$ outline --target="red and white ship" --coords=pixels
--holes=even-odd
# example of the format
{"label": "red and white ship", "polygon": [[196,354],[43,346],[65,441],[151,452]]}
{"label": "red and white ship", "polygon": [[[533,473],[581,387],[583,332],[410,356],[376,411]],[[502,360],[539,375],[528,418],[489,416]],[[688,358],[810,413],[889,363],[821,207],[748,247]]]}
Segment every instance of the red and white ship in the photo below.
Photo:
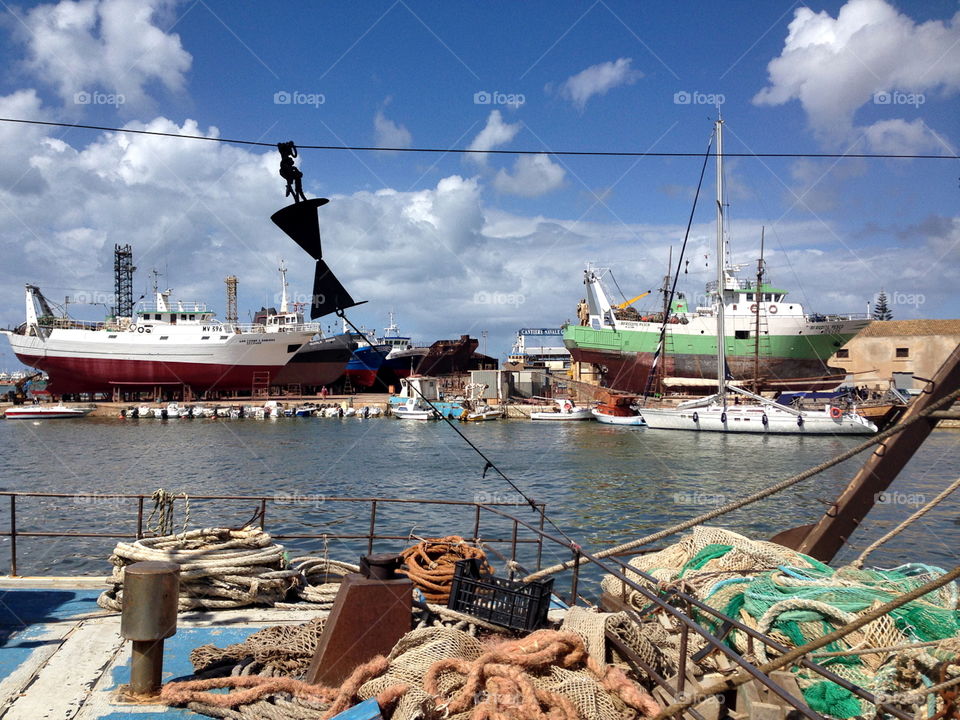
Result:
{"label": "red and white ship", "polygon": [[201,302],[171,301],[170,290],[156,292],[156,302],[140,304],[132,317],[118,317],[94,324],[56,316],[37,286],[26,285],[26,322],[15,330],[3,330],[19,360],[25,364],[45,371],[50,377],[49,389],[53,394],[149,389],[165,386],[187,387],[193,392],[216,390],[251,390],[254,384],[268,384],[293,356],[320,328],[316,323],[268,326],[220,322]]}

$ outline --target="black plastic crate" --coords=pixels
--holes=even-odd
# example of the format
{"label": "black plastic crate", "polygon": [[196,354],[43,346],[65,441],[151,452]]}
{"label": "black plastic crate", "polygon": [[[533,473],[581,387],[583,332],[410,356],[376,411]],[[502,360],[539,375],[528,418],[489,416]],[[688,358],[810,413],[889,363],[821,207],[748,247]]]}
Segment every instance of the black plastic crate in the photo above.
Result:
{"label": "black plastic crate", "polygon": [[518,630],[531,631],[543,626],[546,622],[554,579],[526,583],[505,579],[481,573],[481,562],[478,558],[457,561],[448,607],[452,609],[504,627]]}

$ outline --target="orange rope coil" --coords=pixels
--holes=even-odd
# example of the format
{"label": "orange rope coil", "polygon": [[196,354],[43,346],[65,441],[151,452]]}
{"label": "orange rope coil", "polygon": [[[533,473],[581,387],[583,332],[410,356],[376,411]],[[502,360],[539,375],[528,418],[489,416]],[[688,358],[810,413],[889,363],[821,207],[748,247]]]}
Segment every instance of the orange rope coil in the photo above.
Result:
{"label": "orange rope coil", "polygon": [[469,543],[462,537],[454,535],[441,538],[428,538],[402,552],[403,566],[398,572],[406,574],[421,591],[429,602],[445,604],[449,599],[457,561],[467,559],[479,559],[483,561],[481,572],[492,573],[492,569],[487,562],[485,553],[479,548]]}

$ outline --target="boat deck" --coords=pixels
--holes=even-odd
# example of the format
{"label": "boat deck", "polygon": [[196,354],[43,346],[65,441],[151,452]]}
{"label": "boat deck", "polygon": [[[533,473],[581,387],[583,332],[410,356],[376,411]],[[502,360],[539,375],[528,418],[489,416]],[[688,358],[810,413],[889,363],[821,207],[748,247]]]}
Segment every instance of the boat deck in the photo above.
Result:
{"label": "boat deck", "polygon": [[[198,718],[192,711],[155,704],[126,704],[118,691],[129,681],[130,646],[120,638],[120,614],[103,610],[95,602],[105,584],[103,578],[0,578],[0,717],[4,720],[75,719],[141,720]],[[179,614],[177,634],[165,641],[163,682],[193,673],[188,654],[195,648],[208,642],[221,647],[242,641],[257,630],[270,625],[303,623],[315,616],[316,610],[245,609]]]}

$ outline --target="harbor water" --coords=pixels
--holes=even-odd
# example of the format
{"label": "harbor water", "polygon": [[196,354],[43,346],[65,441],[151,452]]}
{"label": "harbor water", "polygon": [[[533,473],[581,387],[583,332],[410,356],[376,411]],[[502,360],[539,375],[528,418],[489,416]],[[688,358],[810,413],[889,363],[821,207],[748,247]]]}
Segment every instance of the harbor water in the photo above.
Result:
{"label": "harbor water", "polygon": [[[112,499],[111,494],[150,494],[158,488],[196,495],[268,496],[266,529],[278,534],[366,535],[370,525],[370,502],[342,503],[334,498],[428,498],[467,502],[522,502],[522,498],[492,470],[482,477],[484,461],[444,423],[421,423],[391,419],[290,418],[271,420],[121,420],[90,417],[80,421],[0,422],[0,490],[67,494],[65,498],[18,498],[15,526],[21,532],[134,533],[137,526],[136,501]],[[825,460],[860,442],[863,438],[726,435],[623,428],[588,422],[539,424],[527,421],[499,421],[459,427],[508,477],[547,509],[546,531],[559,535],[558,529],[587,549],[599,550],[663,528],[760,489]],[[847,560],[931,499],[960,473],[960,431],[936,430],[880,500],[838,560]],[[715,524],[758,538],[816,520],[859,467],[863,456],[831,469],[783,493],[715,520]],[[871,556],[870,563],[884,568],[914,561],[947,567],[956,565],[960,536],[957,499],[951,498]],[[116,539],[92,537],[61,538],[17,536],[18,573],[24,575],[109,574],[108,557]],[[396,538],[377,542],[377,551],[401,550],[422,537],[473,533],[475,508],[408,503],[378,505],[377,532]],[[247,499],[214,503],[195,500],[190,505],[190,525],[238,527],[250,521],[260,505]],[[366,539],[286,540],[292,551],[326,552],[335,558],[353,561],[366,549]],[[511,524],[485,512],[480,536],[509,541]],[[11,520],[9,500],[0,497],[0,532],[9,533]],[[9,571],[10,540],[0,538],[0,566]],[[570,557],[547,546],[541,560],[547,564]],[[538,516],[527,506],[506,509],[535,524]],[[521,546],[520,557],[527,567],[537,562],[531,546]],[[184,521],[183,503],[177,502],[177,527]],[[509,542],[495,545],[509,555]],[[146,499],[144,521],[153,505]]]}

